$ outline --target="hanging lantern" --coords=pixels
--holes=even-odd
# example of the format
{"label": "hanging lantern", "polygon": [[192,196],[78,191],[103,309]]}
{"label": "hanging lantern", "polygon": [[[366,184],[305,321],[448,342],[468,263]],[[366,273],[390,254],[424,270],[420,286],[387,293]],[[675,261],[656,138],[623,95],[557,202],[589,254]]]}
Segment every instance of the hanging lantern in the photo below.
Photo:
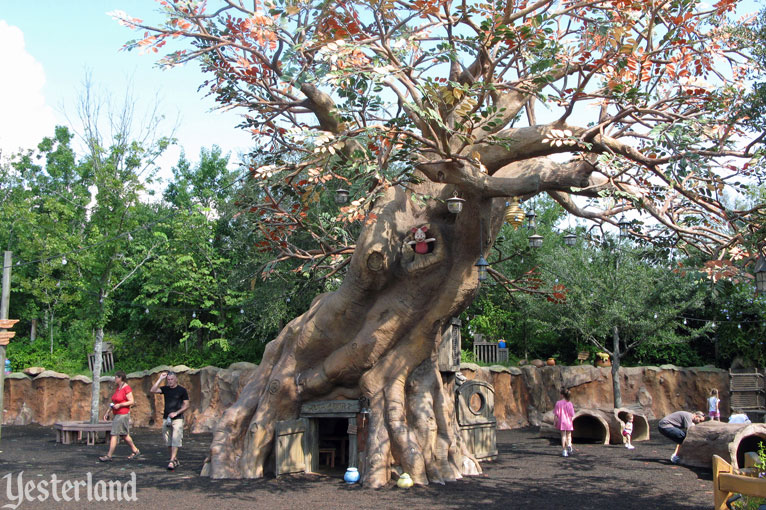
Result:
{"label": "hanging lantern", "polygon": [[525,217],[524,212],[520,207],[518,197],[512,197],[506,208],[504,217],[506,222],[511,225],[516,229],[523,224],[524,218]]}
{"label": "hanging lantern", "polygon": [[542,236],[537,234],[533,234],[528,237],[529,246],[533,248],[539,248],[542,246],[543,242],[543,238]]}
{"label": "hanging lantern", "polygon": [[340,205],[345,204],[348,200],[349,195],[349,191],[345,189],[341,188],[337,188],[335,192],[335,198],[334,196],[335,203]]}
{"label": "hanging lantern", "polygon": [[756,281],[756,289],[759,294],[766,294],[766,258],[761,254],[758,258],[754,269]]}
{"label": "hanging lantern", "polygon": [[446,199],[448,211],[453,214],[459,214],[462,210],[465,200],[457,196],[457,192],[455,192],[453,197]]}
{"label": "hanging lantern", "polygon": [[526,212],[527,228],[531,230],[532,230],[536,229],[536,214],[533,209],[527,213]]}
{"label": "hanging lantern", "polygon": [[486,280],[488,276],[487,268],[489,267],[489,263],[481,255],[475,265],[478,269],[478,279],[480,283]]}
{"label": "hanging lantern", "polygon": [[624,215],[622,215],[618,221],[619,235],[621,239],[627,238],[629,235],[629,229],[631,222],[625,219]]}
{"label": "hanging lantern", "polygon": [[575,245],[577,240],[577,236],[570,232],[568,234],[564,236],[564,241],[565,245],[571,247]]}

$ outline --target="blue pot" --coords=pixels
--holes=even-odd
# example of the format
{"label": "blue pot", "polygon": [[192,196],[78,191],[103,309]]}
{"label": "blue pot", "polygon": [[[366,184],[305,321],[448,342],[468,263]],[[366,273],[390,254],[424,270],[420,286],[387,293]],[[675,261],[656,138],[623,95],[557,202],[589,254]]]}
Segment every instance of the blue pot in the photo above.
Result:
{"label": "blue pot", "polygon": [[360,478],[360,475],[356,467],[349,467],[344,475],[344,479],[347,484],[353,484],[358,482]]}
{"label": "blue pot", "polygon": [[499,340],[498,343],[498,347],[501,348],[506,348],[506,342],[503,340]]}

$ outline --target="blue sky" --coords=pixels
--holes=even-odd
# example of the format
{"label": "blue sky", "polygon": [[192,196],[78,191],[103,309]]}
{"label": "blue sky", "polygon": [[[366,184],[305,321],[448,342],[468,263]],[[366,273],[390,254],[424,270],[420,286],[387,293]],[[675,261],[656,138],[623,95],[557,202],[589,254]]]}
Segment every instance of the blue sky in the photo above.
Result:
{"label": "blue sky", "polygon": [[189,160],[197,161],[200,148],[215,145],[232,154],[232,161],[249,146],[250,136],[235,127],[239,120],[238,113],[214,111],[215,102],[196,89],[205,78],[195,63],[171,70],[160,70],[154,66],[156,55],[120,51],[121,45],[139,35],[117,23],[107,13],[118,9],[148,21],[158,20],[157,5],[153,0],[0,0],[0,65],[3,71],[0,81],[0,147],[5,156],[21,147],[32,148],[45,136],[52,135],[54,126],[58,124],[73,126],[77,122],[76,107],[86,73],[90,73],[96,90],[106,92],[119,99],[126,93],[126,83],[131,82],[139,112],[152,105],[156,96],[159,101],[159,109],[168,119],[160,128],[160,134],[167,134],[177,125],[175,133],[179,146],[169,152],[161,162],[167,176],[183,147]]}
{"label": "blue sky", "polygon": [[[180,146],[171,150],[161,162],[166,176],[183,148],[189,160],[197,160],[200,148],[215,145],[232,154],[232,161],[251,144],[247,132],[235,128],[239,118],[235,112],[214,112],[215,103],[196,90],[204,78],[196,63],[165,71],[153,66],[157,56],[119,50],[126,41],[138,37],[136,33],[114,21],[107,13],[118,9],[150,22],[161,20],[155,0],[0,0],[0,67],[2,74],[0,81],[0,149],[6,155],[21,147],[32,148],[45,136],[51,135],[56,124],[73,125],[76,118],[76,104],[86,72],[90,72],[95,87],[119,97],[126,92],[126,83],[131,82],[140,107],[150,107],[156,95],[160,102],[160,110],[169,119],[159,132],[165,135],[179,122],[175,134]],[[744,0],[739,12],[756,12],[758,8],[753,0]]]}

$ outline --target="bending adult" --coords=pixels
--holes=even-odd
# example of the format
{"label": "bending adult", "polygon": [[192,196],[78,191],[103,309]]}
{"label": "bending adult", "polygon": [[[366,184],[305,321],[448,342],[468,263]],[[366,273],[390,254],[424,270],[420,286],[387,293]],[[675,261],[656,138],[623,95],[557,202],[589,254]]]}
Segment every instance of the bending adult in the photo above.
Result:
{"label": "bending adult", "polygon": [[747,415],[738,409],[733,409],[733,414],[731,414],[729,418],[728,423],[741,424],[749,424],[752,422]]}
{"label": "bending adult", "polygon": [[705,415],[700,411],[691,412],[683,411],[677,411],[666,416],[660,420],[658,424],[659,432],[666,437],[676,443],[675,450],[670,459],[673,464],[677,464],[680,460],[678,455],[680,447],[684,440],[690,427],[705,420]]}
{"label": "bending adult", "polygon": [[[177,458],[178,450],[182,445],[184,423],[183,414],[189,407],[189,396],[187,390],[178,384],[177,375],[173,372],[163,372],[150,389],[151,393],[164,395],[163,429],[163,436],[170,453],[170,458],[167,470],[173,470],[181,464]],[[166,385],[161,387],[162,380],[166,380]]]}
{"label": "bending adult", "polygon": [[132,452],[127,459],[134,459],[140,456],[140,451],[135,445],[130,435],[130,409],[134,403],[132,390],[126,381],[126,376],[125,372],[120,370],[116,372],[114,377],[116,389],[111,398],[110,408],[104,416],[104,420],[108,421],[110,411],[113,415],[110,443],[108,452],[106,455],[99,457],[99,461],[104,462],[112,461],[113,455],[120,438],[131,448]]}

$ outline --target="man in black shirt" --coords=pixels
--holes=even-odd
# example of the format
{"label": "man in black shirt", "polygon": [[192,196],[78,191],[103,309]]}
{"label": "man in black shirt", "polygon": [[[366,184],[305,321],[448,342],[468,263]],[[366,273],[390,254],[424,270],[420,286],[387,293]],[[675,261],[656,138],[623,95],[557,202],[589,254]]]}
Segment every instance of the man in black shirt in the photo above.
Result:
{"label": "man in black shirt", "polygon": [[[170,459],[167,469],[172,471],[181,464],[177,458],[178,448],[182,447],[183,429],[184,425],[183,414],[189,407],[189,398],[187,390],[178,384],[177,375],[173,372],[163,372],[151,388],[151,393],[164,394],[163,431],[163,436],[170,453]],[[160,387],[162,380],[166,380],[166,385]]]}

